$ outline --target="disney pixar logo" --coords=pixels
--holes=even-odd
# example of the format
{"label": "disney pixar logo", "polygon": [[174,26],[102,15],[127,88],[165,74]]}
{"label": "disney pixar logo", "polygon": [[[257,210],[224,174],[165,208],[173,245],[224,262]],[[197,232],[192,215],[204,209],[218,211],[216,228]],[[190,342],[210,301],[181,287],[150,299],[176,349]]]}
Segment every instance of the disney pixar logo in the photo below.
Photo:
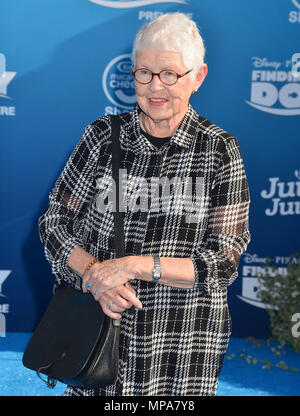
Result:
{"label": "disney pixar logo", "polygon": [[287,116],[300,115],[300,52],[295,52],[291,57],[284,62],[278,61],[270,61],[268,58],[252,57],[253,67],[251,75],[251,82],[250,101],[245,102],[257,110],[276,115]]}

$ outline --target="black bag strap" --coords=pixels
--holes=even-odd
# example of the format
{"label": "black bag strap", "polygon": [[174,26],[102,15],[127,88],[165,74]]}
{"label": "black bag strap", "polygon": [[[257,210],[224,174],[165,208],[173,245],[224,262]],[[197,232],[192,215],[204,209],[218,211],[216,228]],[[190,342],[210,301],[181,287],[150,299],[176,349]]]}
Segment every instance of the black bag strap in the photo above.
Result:
{"label": "black bag strap", "polygon": [[[124,213],[120,211],[120,203],[119,180],[119,169],[121,165],[121,155],[120,140],[121,118],[118,116],[111,116],[111,125],[112,131],[111,135],[112,139],[112,177],[115,182],[116,200],[115,198],[116,203],[113,214],[114,216],[115,242],[116,256],[117,258],[125,256],[125,249],[124,226]],[[120,327],[120,320],[113,319],[112,323],[114,327]]]}
{"label": "black bag strap", "polygon": [[121,165],[121,152],[119,136],[120,137],[121,120],[120,116],[111,116],[112,140],[112,176],[114,180],[116,187],[115,186],[116,194],[116,205],[114,211],[115,244],[116,252],[116,257],[123,257],[125,254],[124,223],[124,213],[120,211],[120,203],[119,180],[119,169]]}

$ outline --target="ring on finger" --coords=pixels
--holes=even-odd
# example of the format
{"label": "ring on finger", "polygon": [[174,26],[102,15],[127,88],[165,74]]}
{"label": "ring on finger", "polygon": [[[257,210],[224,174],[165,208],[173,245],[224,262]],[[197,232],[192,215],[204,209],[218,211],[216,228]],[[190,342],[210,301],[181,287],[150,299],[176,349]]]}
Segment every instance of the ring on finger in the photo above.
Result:
{"label": "ring on finger", "polygon": [[114,302],[113,302],[108,306],[108,310],[111,310],[112,306]]}

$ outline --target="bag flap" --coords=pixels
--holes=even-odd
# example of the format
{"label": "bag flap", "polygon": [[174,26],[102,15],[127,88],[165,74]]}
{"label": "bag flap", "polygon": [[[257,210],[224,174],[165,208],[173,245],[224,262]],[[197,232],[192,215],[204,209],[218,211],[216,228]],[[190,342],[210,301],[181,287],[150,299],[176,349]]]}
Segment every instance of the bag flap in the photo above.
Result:
{"label": "bag flap", "polygon": [[108,317],[103,312],[99,303],[95,301],[91,294],[85,294],[71,288],[59,288],[52,299],[43,317],[28,344],[23,355],[23,363],[25,367],[36,371],[56,361],[58,361],[48,370],[41,370],[41,372],[57,378],[68,379],[72,379],[78,375],[89,359],[96,345],[101,337],[105,338],[105,330]]}

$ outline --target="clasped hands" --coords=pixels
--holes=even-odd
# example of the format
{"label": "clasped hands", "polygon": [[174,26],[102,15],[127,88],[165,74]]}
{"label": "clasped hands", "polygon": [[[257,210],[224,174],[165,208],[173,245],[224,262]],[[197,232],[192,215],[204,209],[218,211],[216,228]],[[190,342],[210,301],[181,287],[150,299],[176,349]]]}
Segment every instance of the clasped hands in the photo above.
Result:
{"label": "clasped hands", "polygon": [[134,306],[142,310],[142,304],[136,296],[136,292],[129,282],[137,277],[132,256],[127,256],[119,258],[113,259],[97,262],[87,271],[82,275],[82,289],[84,293],[90,292],[94,296],[95,300],[99,302],[105,314],[113,319],[121,319],[121,313]]}

